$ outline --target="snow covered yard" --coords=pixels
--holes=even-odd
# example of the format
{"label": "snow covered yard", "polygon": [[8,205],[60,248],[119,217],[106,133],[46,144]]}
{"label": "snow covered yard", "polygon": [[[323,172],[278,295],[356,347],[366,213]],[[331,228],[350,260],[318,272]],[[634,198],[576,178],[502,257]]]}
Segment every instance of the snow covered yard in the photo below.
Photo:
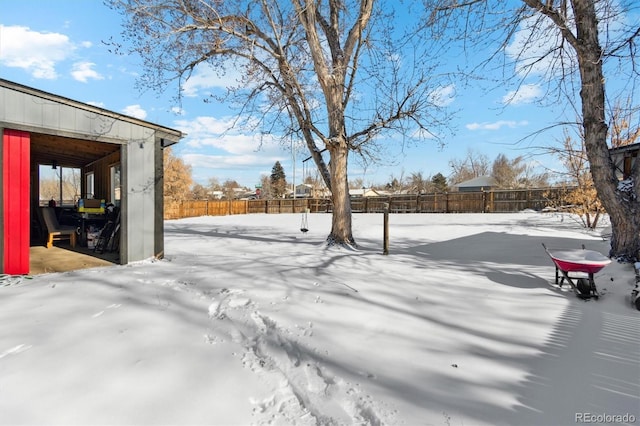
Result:
{"label": "snow covered yard", "polygon": [[524,212],[516,214],[391,215],[390,256],[382,256],[382,214],[354,215],[354,232],[359,250],[326,249],[323,243],[330,227],[330,215],[310,214],[308,234],[299,232],[300,215],[255,215],[193,218],[166,222],[166,259],[130,265],[42,275],[0,289],[0,424],[157,424],[396,425],[568,425],[596,419],[610,424],[640,422],[640,314],[628,301],[634,281],[633,265],[612,263],[595,276],[602,297],[584,302],[567,286],[554,286],[554,265],[541,246],[575,248],[582,246],[607,254],[609,243],[587,232],[568,216]]}

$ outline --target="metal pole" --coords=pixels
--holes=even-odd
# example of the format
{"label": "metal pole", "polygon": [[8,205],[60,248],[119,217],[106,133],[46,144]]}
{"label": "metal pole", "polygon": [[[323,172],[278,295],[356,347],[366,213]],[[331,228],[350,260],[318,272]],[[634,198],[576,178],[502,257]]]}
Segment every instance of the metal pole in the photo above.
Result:
{"label": "metal pole", "polygon": [[384,203],[384,211],[383,218],[384,216],[383,225],[384,230],[383,233],[383,255],[389,255],[389,209],[390,203]]}
{"label": "metal pole", "polygon": [[63,187],[62,166],[59,166],[59,200],[60,200],[58,205],[61,207],[62,207],[63,201]]}
{"label": "metal pole", "polygon": [[294,202],[293,211],[295,214],[295,200],[296,196],[295,185],[295,176],[296,168],[295,149],[294,140],[292,137],[292,158],[293,168],[292,187],[292,191]]}

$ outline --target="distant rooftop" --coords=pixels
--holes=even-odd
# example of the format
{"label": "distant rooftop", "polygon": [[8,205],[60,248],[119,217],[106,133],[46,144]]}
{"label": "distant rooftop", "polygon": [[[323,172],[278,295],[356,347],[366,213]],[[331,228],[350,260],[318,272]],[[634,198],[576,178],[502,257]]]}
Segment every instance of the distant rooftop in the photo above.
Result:
{"label": "distant rooftop", "polygon": [[493,177],[489,176],[481,176],[460,183],[454,186],[461,187],[491,187],[495,186],[497,182]]}

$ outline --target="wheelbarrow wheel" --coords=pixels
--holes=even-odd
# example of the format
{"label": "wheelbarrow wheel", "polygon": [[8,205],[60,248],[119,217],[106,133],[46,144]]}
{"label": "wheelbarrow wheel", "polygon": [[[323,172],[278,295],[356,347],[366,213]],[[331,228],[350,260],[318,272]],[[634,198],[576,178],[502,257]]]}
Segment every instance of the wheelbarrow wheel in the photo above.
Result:
{"label": "wheelbarrow wheel", "polygon": [[582,295],[589,296],[591,292],[591,286],[588,279],[584,278],[578,278],[576,284],[577,288]]}

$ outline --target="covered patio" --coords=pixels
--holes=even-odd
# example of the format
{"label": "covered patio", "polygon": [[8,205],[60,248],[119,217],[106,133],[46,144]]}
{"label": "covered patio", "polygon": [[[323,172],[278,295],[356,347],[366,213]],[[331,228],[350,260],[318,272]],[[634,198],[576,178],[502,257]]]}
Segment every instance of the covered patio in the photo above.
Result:
{"label": "covered patio", "polygon": [[[180,131],[18,84],[0,78],[0,212],[0,226],[3,236],[0,240],[0,274],[35,274],[111,264],[123,264],[164,255],[163,149],[178,142],[183,135]],[[55,207],[47,206],[48,200],[43,198],[40,186],[42,170],[60,171],[60,196],[55,198]],[[52,241],[51,223],[42,220],[42,209],[54,209],[57,222],[52,228],[67,227],[54,235],[69,234],[69,228],[78,230],[68,242],[59,237]],[[75,170],[79,175],[73,197],[62,197],[62,177],[65,170]],[[98,251],[92,250],[90,233],[97,234],[109,226],[109,248]],[[50,219],[50,210],[45,215]]]}

